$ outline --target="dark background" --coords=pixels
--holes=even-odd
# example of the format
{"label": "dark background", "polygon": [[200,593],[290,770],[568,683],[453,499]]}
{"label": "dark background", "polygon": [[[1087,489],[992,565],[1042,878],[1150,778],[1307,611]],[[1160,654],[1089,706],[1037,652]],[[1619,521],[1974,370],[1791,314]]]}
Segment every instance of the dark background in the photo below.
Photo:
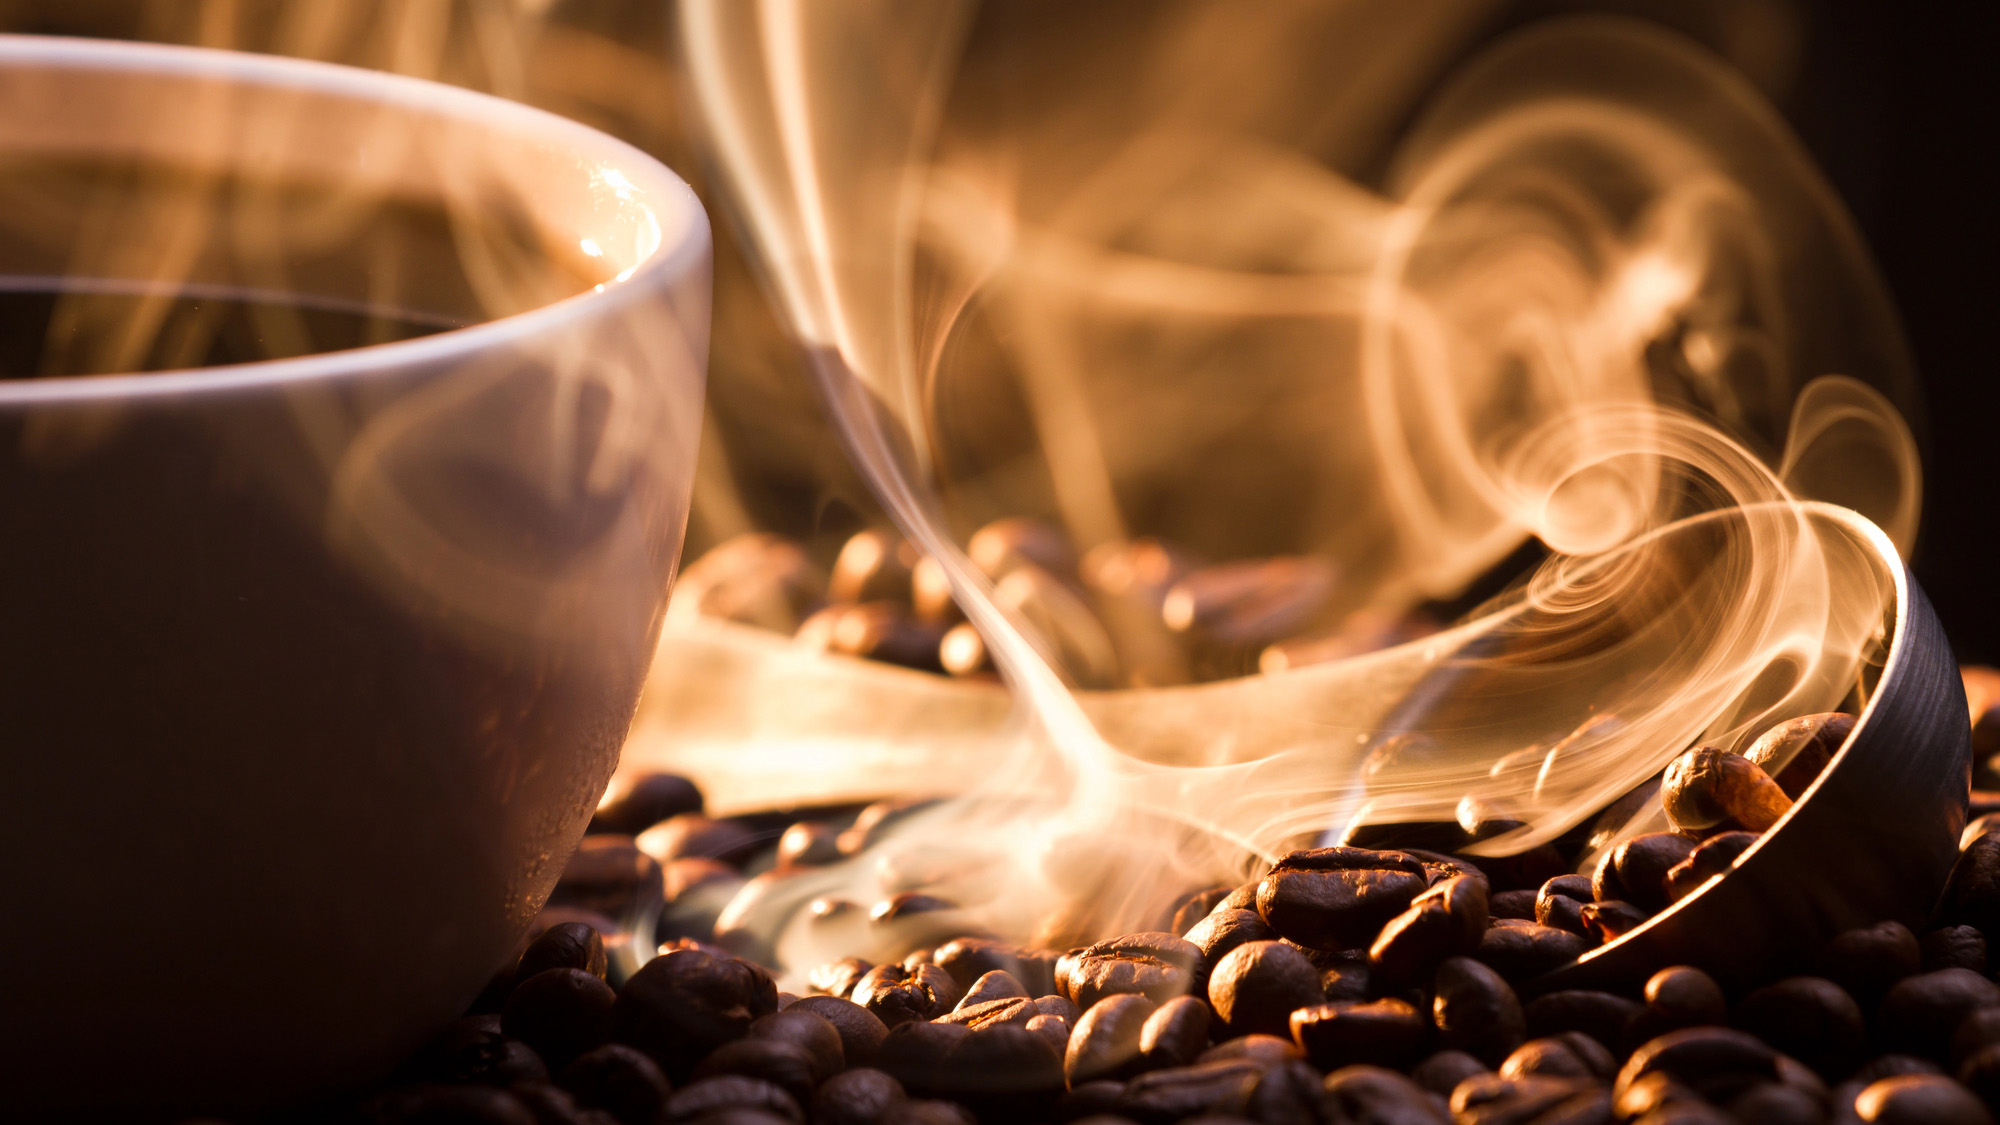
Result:
{"label": "dark background", "polygon": [[1902,6],[1859,0],[1814,4],[1804,65],[1792,104],[1783,107],[1852,209],[1881,266],[1905,323],[1924,389],[1927,417],[1916,421],[1925,440],[1925,510],[1914,565],[1963,661],[2000,662],[2000,582],[1994,568],[1995,485],[2000,483],[2000,363],[1996,363],[1995,330],[2000,323],[2000,217],[2000,4],[1974,3]]}

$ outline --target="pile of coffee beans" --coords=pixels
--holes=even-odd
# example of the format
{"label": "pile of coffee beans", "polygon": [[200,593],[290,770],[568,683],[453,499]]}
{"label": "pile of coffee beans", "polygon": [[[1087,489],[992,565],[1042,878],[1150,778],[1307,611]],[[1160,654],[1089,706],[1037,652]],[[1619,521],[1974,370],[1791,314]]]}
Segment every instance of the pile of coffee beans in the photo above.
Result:
{"label": "pile of coffee beans", "polygon": [[[1536,978],[1633,927],[1727,868],[1812,780],[1853,720],[1818,714],[1779,725],[1738,756],[1700,747],[1605,814],[1626,821],[1643,802],[1659,801],[1678,828],[1620,841],[1584,876],[1559,851],[1495,859],[1380,840],[1398,829],[1442,846],[1488,837],[1507,823],[1467,807],[1456,826],[1356,826],[1343,844],[1289,853],[1247,884],[1189,890],[1158,927],[1064,950],[1020,946],[977,932],[940,936],[912,919],[957,920],[952,904],[910,891],[873,905],[815,901],[814,911],[859,911],[888,932],[934,935],[879,964],[853,957],[815,968],[793,996],[733,940],[729,921],[743,900],[802,871],[860,853],[921,802],[783,815],[708,817],[694,785],[664,773],[638,779],[608,800],[529,942],[466,1015],[359,1109],[379,1125],[449,1122],[617,1125],[982,1122],[1289,1123],[1991,1122],[2000,1102],[2000,987],[1989,974],[1988,941],[2000,932],[2000,816],[1974,823],[1935,914],[1916,930],[1894,919],[1842,933],[1748,983],[1725,983],[1690,965],[1663,965],[1633,992],[1539,989]],[[639,966],[623,918],[661,905],[683,930]]]}
{"label": "pile of coffee beans", "polygon": [[[1417,638],[1436,628],[1425,614],[1354,613],[1332,630],[1333,571],[1325,559],[1285,555],[1203,566],[1186,551],[1152,538],[1110,542],[1080,556],[1062,531],[1032,518],[1006,518],[981,527],[966,544],[967,558],[993,583],[996,602],[1028,622],[1052,647],[1054,660],[1073,683],[1092,688],[1156,686],[1217,679],[1332,660]],[[985,639],[955,604],[943,568],[891,530],[875,528],[851,536],[823,569],[804,545],[771,533],[749,533],[717,545],[691,564],[677,582],[676,604],[689,612],[791,633],[802,646],[960,677],[988,678],[995,674]]]}

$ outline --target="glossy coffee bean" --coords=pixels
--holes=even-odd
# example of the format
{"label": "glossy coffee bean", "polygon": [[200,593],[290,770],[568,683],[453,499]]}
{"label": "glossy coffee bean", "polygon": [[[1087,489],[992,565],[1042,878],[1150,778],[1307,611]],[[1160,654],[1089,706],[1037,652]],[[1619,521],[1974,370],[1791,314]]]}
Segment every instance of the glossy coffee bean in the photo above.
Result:
{"label": "glossy coffee bean", "polygon": [[1058,992],[1087,1010],[1105,996],[1128,993],[1143,995],[1157,1004],[1188,993],[1203,955],[1198,947],[1183,938],[1162,932],[1145,932],[1110,939],[1062,957],[1055,968]]}
{"label": "glossy coffee bean", "polygon": [[1825,768],[1855,725],[1855,716],[1839,713],[1822,713],[1789,720],[1767,730],[1744,751],[1744,756],[1770,774],[1790,799],[1797,800]]}
{"label": "glossy coffee bean", "polygon": [[1419,1052],[1428,1031],[1424,1017],[1408,1002],[1391,997],[1373,1001],[1323,1004],[1294,1011],[1289,1018],[1293,1040],[1315,1066],[1325,1071],[1360,1063],[1396,1068],[1407,1065]]}
{"label": "glossy coffee bean", "polygon": [[761,1079],[736,1075],[725,1075],[702,1079],[674,1092],[667,1101],[662,1119],[663,1125],[678,1125],[699,1120],[705,1122],[728,1111],[760,1111],[784,1121],[803,1123],[804,1115],[796,1101],[781,1087]]}
{"label": "glossy coffee bean", "polygon": [[1485,881],[1464,875],[1445,879],[1414,899],[1407,909],[1387,922],[1368,951],[1371,978],[1386,990],[1409,986],[1427,978],[1447,958],[1475,953],[1488,927],[1488,888]]}
{"label": "glossy coffee bean", "polygon": [[779,838],[776,848],[776,866],[785,869],[822,866],[838,862],[844,858],[838,847],[839,831],[823,822],[800,821],[789,826]]}
{"label": "glossy coffee bean", "polygon": [[589,830],[593,833],[610,833],[635,836],[653,825],[678,815],[702,812],[705,800],[698,786],[684,776],[663,772],[648,772],[614,784],[595,812]]}
{"label": "glossy coffee bean", "polygon": [[1023,985],[1009,973],[1003,970],[994,970],[983,975],[973,982],[959,1002],[958,1009],[991,1001],[1016,998],[1029,999],[1029,994]]}
{"label": "glossy coffee bean", "polygon": [[1712,976],[1700,969],[1690,966],[1670,966],[1653,974],[1644,985],[1643,995],[1647,1005],[1674,1020],[1678,1026],[1661,1030],[1676,1030],[1680,1027],[1723,1023],[1726,1013],[1726,1001],[1720,986]]}
{"label": "glossy coffee bean", "polygon": [[619,990],[613,1012],[614,1038],[648,1052],[670,1077],[685,1076],[701,1058],[716,1047],[741,1037],[753,1021],[777,1010],[776,985],[762,969],[745,961],[714,957],[696,950],[677,950],[650,960]]}
{"label": "glossy coffee bean", "polygon": [[1510,981],[1524,981],[1541,975],[1573,960],[1591,948],[1592,943],[1582,935],[1551,927],[1508,919],[1495,921],[1483,935],[1474,956]]}
{"label": "glossy coffee bean", "polygon": [[1884,1125],[1991,1125],[1993,1119],[1981,1101],[1962,1085],[1946,1077],[1925,1075],[1888,1078],[1869,1085],[1855,1098],[1854,1109],[1860,1121]]}
{"label": "glossy coffee bean", "polygon": [[859,957],[851,957],[815,967],[808,975],[808,981],[812,986],[828,995],[845,998],[850,995],[855,984],[869,971],[875,967],[873,963]]}
{"label": "glossy coffee bean", "polygon": [[874,1065],[897,1080],[912,1097],[935,1097],[947,1083],[946,1062],[956,1047],[975,1032],[962,1025],[913,1020],[890,1029],[875,1057]]}
{"label": "glossy coffee bean", "polygon": [[1526,1028],[1523,1009],[1511,986],[1489,966],[1470,958],[1456,957],[1444,961],[1437,971],[1433,983],[1432,1017],[1441,1047],[1465,1051],[1489,1066],[1497,1066],[1525,1040]]}
{"label": "glossy coffee bean", "polygon": [[1833,980],[1847,990],[1867,1010],[1871,1010],[1897,981],[1921,971],[1921,946],[1915,935],[1900,922],[1890,921],[1846,931],[1831,939],[1820,951],[1815,960],[1817,974]]}
{"label": "glossy coffee bean", "polygon": [[1501,1077],[1511,1079],[1533,1074],[1608,1081],[1615,1076],[1619,1060],[1597,1040],[1580,1032],[1571,1031],[1555,1036],[1532,1039],[1525,1042],[1504,1060],[1497,1072]]}
{"label": "glossy coffee bean", "polygon": [[2000,934],[2000,832],[1991,832],[1973,839],[1962,851],[1951,872],[1938,910],[1940,923],[1948,925],[1970,925],[1989,935]]}
{"label": "glossy coffee bean", "polygon": [[[1366,1077],[1358,1077],[1342,1091],[1343,1096],[1333,1096],[1324,1086],[1319,1072],[1300,1060],[1264,1068],[1252,1090],[1242,1112],[1248,1119],[1268,1125],[1320,1125],[1328,1109],[1345,1113],[1348,1106],[1369,1106],[1383,1108],[1378,1100],[1370,1100],[1378,1092]],[[1383,1069],[1379,1073],[1392,1075],[1407,1086],[1408,1080]]]}
{"label": "glossy coffee bean", "polygon": [[1208,983],[1208,999],[1231,1036],[1259,1033],[1275,1035],[1289,1034],[1291,1012],[1324,1001],[1319,972],[1297,949],[1277,941],[1248,942],[1229,952],[1213,970]]}
{"label": "glossy coffee bean", "polygon": [[1816,977],[1791,977],[1753,991],[1737,1003],[1730,1022],[1829,1077],[1843,1076],[1858,1056],[1864,1041],[1865,1027],[1861,1008],[1847,992],[1828,979]]}
{"label": "glossy coffee bean", "polygon": [[901,1085],[884,1072],[871,1068],[854,1068],[826,1080],[815,1093],[811,1108],[811,1120],[817,1125],[890,1125],[892,1111],[908,1099]]}
{"label": "glossy coffee bean", "polygon": [[897,964],[877,965],[855,983],[849,998],[872,1013],[891,1029],[913,1020],[933,1020],[950,1012],[962,995],[962,990],[945,970],[933,964],[920,965],[913,969]]}
{"label": "glossy coffee bean", "polygon": [[1987,966],[1987,943],[1981,932],[1970,926],[1959,925],[1942,927],[1924,934],[1919,940],[1923,971],[1927,972],[1945,968],[1960,968],[1983,973]]}
{"label": "glossy coffee bean", "polygon": [[1251,1062],[1266,1068],[1304,1059],[1304,1053],[1293,1040],[1265,1034],[1252,1034],[1223,1041],[1205,1050],[1195,1061],[1201,1063],[1238,1060]]}
{"label": "glossy coffee bean", "polygon": [[1579,918],[1584,928],[1585,935],[1595,944],[1605,944],[1618,939],[1645,924],[1651,916],[1635,904],[1613,900],[1587,903],[1579,910]]}
{"label": "glossy coffee bean", "polygon": [[534,1048],[551,1068],[560,1069],[582,1054],[604,1044],[610,1038],[616,993],[599,977],[578,968],[559,968],[541,972],[520,982],[511,994],[502,1015],[502,1030]]}
{"label": "glossy coffee bean", "polygon": [[1979,974],[1963,969],[1945,969],[1908,977],[1891,987],[1878,1009],[1875,1031],[1883,1047],[1926,1057],[1942,1057],[1948,1049],[1953,1031],[1965,1015],[1977,1008],[2000,1005],[2000,986]]}
{"label": "glossy coffee bean", "polygon": [[974,1030],[982,1030],[1006,1026],[1024,1027],[1033,1017],[1042,1014],[1030,999],[1023,996],[982,1002],[971,1005],[961,1005],[949,1013],[937,1018],[941,1022],[964,1025]]}
{"label": "glossy coffee bean", "polygon": [[752,856],[764,842],[760,834],[736,819],[714,819],[698,813],[689,813],[676,816],[648,828],[636,838],[637,846],[647,854],[665,863],[680,858],[707,858],[738,867]]}
{"label": "glossy coffee bean", "polygon": [[1214,886],[1184,894],[1175,904],[1167,930],[1186,936],[1189,929],[1209,915],[1234,888],[1227,886]]}
{"label": "glossy coffee bean", "polygon": [[1028,1030],[1043,1036],[1059,1056],[1066,1054],[1068,1041],[1071,1033],[1070,1025],[1063,1017],[1040,1012],[1030,1018],[1025,1026]]}
{"label": "glossy coffee bean", "polygon": [[785,1090],[796,1103],[809,1104],[818,1078],[819,1066],[809,1049],[796,1043],[770,1038],[746,1038],[720,1046],[709,1054],[692,1072],[696,1081],[726,1075],[735,1075],[765,1080]]}
{"label": "glossy coffee bean", "polygon": [[1758,833],[1744,831],[1727,831],[1706,838],[1681,862],[1670,869],[1667,875],[1668,900],[1677,901],[1699,889],[1711,878],[1725,874],[1743,853],[1760,838]]}
{"label": "glossy coffee bean", "polygon": [[1453,1049],[1435,1051],[1409,1071],[1409,1075],[1414,1082],[1429,1093],[1447,1098],[1456,1087],[1467,1079],[1491,1072],[1490,1068],[1465,1052]]}
{"label": "glossy coffee bean", "polygon": [[1065,1077],[1071,1087],[1104,1079],[1121,1079],[1137,1071],[1144,1063],[1141,1046],[1145,1024],[1157,1009],[1157,1004],[1142,995],[1121,992],[1105,997],[1087,1009],[1073,1026],[1064,1061]]}
{"label": "glossy coffee bean", "polygon": [[1776,823],[1790,808],[1791,799],[1759,765],[1738,753],[1715,747],[1698,747],[1682,753],[1667,767],[1662,779],[1661,800],[1668,819],[1676,828],[1686,831],[1705,831],[1727,822],[1752,831],[1764,831]]}
{"label": "glossy coffee bean", "polygon": [[1731,1099],[1724,1108],[1730,1117],[1736,1122],[1755,1122],[1759,1125],[1821,1125],[1826,1116],[1823,1100],[1797,1088],[1774,1082],[1757,1085]]}
{"label": "glossy coffee bean", "polygon": [[584,923],[568,922],[551,926],[530,943],[520,959],[516,981],[525,981],[544,971],[561,968],[582,970],[602,980],[606,976],[608,965],[603,939],[597,929]]}
{"label": "glossy coffee bean", "polygon": [[1258,888],[1257,911],[1280,936],[1311,948],[1329,950],[1360,949],[1372,942],[1382,927],[1428,888],[1427,872],[1419,859],[1406,853],[1339,847],[1290,853],[1277,863]]}
{"label": "glossy coffee bean", "polygon": [[1587,876],[1568,874],[1547,880],[1536,893],[1532,920],[1543,925],[1583,935],[1585,929],[1580,914],[1582,906],[1594,900],[1591,879]]}
{"label": "glossy coffee bean", "polygon": [[964,937],[945,943],[934,952],[933,961],[963,987],[969,988],[988,972],[1003,971],[1015,978],[1030,995],[1044,995],[1055,991],[1053,972],[1056,958],[1054,954],[986,938]]}
{"label": "glossy coffee bean", "polygon": [[1669,871],[1688,857],[1698,844],[1694,839],[1675,833],[1649,833],[1623,842],[1609,853],[1608,862],[1600,864],[1593,879],[1593,895],[1599,902],[1626,901],[1648,912],[1656,912],[1669,904],[1667,881]]}
{"label": "glossy coffee bean", "polygon": [[1183,1121],[1203,1115],[1239,1115],[1246,1110],[1257,1085],[1266,1072],[1263,1068],[1244,1062],[1215,1062],[1145,1073],[1129,1081],[1115,1103],[1117,1113],[1143,1125]]}
{"label": "glossy coffee bean", "polygon": [[1640,1003],[1623,996],[1597,990],[1564,990],[1547,993],[1528,1002],[1523,1009],[1528,1034],[1535,1037],[1553,1036],[1568,1032],[1579,1032],[1589,1036],[1612,1051],[1623,1055],[1626,1028],[1643,1009]]}
{"label": "glossy coffee bean", "polygon": [[1202,957],[1190,986],[1205,994],[1208,985],[1207,973],[1234,949],[1248,942],[1272,940],[1278,936],[1255,910],[1235,909],[1219,906],[1186,931],[1186,939],[1200,951]]}
{"label": "glossy coffee bean", "polygon": [[1691,1089],[1710,1102],[1725,1101],[1761,1082],[1776,1081],[1780,1077],[1778,1053],[1767,1044],[1744,1032],[1717,1027],[1696,1027],[1673,1032],[1647,1042],[1632,1052],[1618,1075],[1617,1086],[1621,1092],[1649,1074],[1660,1073]]}
{"label": "glossy coffee bean", "polygon": [[580,1106],[602,1110],[624,1125],[650,1125],[661,1115],[670,1092],[669,1081],[649,1056],[627,1045],[614,1043],[597,1048],[579,1057],[561,1072],[560,1084]]}
{"label": "glossy coffee bean", "polygon": [[1142,1026],[1139,1047],[1149,1067],[1159,1068],[1191,1065],[1208,1046],[1212,1011],[1208,1003],[1196,997],[1187,996],[1169,1000],[1150,1015]]}
{"label": "glossy coffee bean", "polygon": [[1518,889],[1503,891],[1493,891],[1489,906],[1491,917],[1536,921],[1535,911],[1539,892],[1534,889]]}
{"label": "glossy coffee bean", "polygon": [[845,1047],[839,1032],[828,1019],[808,1009],[798,1009],[794,1004],[752,1023],[747,1033],[748,1039],[784,1041],[803,1048],[812,1062],[813,1082],[823,1082],[846,1067]]}
{"label": "glossy coffee bean", "polygon": [[609,916],[621,916],[645,898],[659,893],[662,875],[659,862],[639,849],[632,837],[606,834],[585,837],[571,856],[549,899],[551,905],[581,908]]}

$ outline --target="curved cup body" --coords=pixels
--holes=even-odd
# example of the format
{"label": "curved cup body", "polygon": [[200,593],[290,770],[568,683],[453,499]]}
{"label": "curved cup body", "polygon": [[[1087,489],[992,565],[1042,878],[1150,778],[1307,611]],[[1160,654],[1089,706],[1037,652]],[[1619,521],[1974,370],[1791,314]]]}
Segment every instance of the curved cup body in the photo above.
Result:
{"label": "curved cup body", "polygon": [[[605,283],[551,294],[534,247],[434,291],[442,314],[485,323],[405,342],[208,371],[0,381],[0,907],[0,1107],[256,1104],[379,1076],[466,1006],[542,905],[611,773],[644,676],[685,524],[702,401],[709,299],[709,231],[698,203],[673,174],[620,142],[520,106],[387,76],[215,52],[0,37],[0,192],[23,153],[168,161],[221,177],[280,175],[334,186],[258,242],[255,194],[230,188],[162,202],[138,182],[107,218],[50,213],[47,246],[10,234],[0,272],[115,273],[131,283],[252,281],[359,301],[382,277],[341,257],[371,237],[382,197],[440,203],[462,255],[494,259],[458,222],[494,211],[536,237],[601,257]],[[132,255],[102,254],[107,225]]]}

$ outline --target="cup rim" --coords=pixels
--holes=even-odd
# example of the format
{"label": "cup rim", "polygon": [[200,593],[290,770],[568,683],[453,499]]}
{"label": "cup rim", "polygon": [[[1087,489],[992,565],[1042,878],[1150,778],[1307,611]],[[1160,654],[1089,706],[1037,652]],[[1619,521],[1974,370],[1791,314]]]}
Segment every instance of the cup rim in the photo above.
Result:
{"label": "cup rim", "polygon": [[577,151],[582,163],[614,167],[637,186],[687,209],[682,229],[631,268],[591,288],[529,310],[417,338],[294,357],[197,368],[0,380],[0,406],[151,398],[291,384],[392,367],[439,362],[541,334],[603,302],[669,285],[706,263],[711,238],[705,210],[689,185],[660,161],[624,141],[557,114],[503,98],[424,79],[314,60],[193,46],[0,33],[0,70],[24,63],[55,69],[117,69],[124,73],[215,78],[248,86],[277,87],[400,107],[446,119],[483,120],[519,137],[557,140]]}

